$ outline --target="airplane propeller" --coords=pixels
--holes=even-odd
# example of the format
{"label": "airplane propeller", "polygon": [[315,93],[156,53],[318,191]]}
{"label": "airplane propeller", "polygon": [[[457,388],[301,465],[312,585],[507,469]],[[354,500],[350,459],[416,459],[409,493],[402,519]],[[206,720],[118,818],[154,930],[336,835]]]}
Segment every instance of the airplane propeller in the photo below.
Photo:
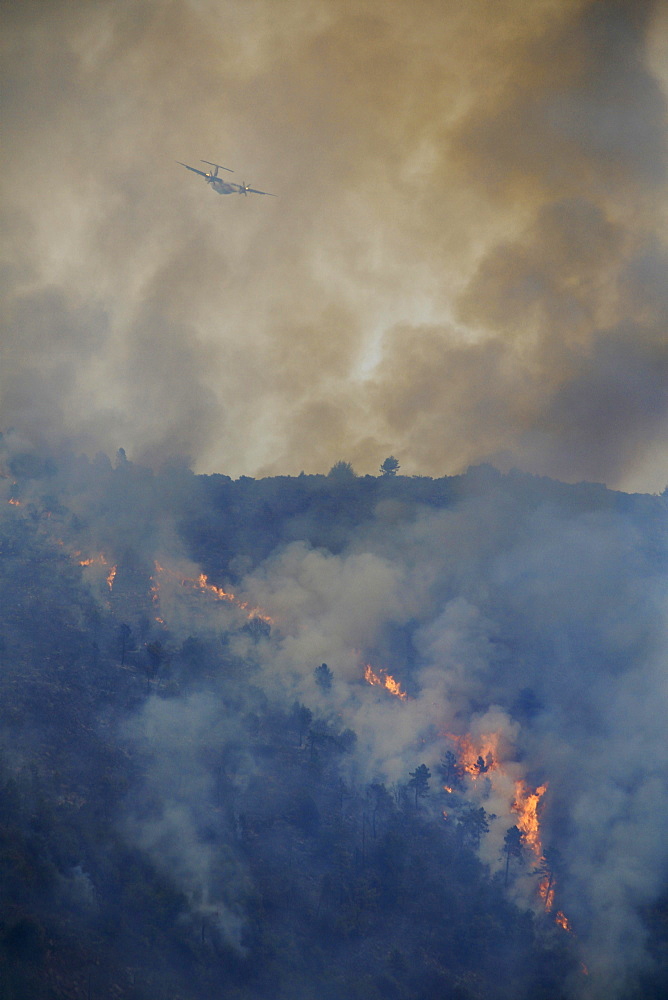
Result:
{"label": "airplane propeller", "polygon": [[209,183],[210,183],[219,194],[229,194],[235,191],[240,194],[256,193],[262,195],[277,197],[275,194],[252,188],[244,181],[240,185],[233,182],[224,182],[218,175],[218,170],[221,169],[231,172],[235,172],[230,168],[209,161],[201,160],[202,163],[207,164],[215,168],[215,172],[211,171],[205,172],[180,161],[176,161],[185,167],[189,170],[203,177]]}
{"label": "airplane propeller", "polygon": [[239,187],[239,193],[246,195],[249,193],[255,193],[269,196],[276,197],[276,195],[271,193],[252,188],[244,181]]}

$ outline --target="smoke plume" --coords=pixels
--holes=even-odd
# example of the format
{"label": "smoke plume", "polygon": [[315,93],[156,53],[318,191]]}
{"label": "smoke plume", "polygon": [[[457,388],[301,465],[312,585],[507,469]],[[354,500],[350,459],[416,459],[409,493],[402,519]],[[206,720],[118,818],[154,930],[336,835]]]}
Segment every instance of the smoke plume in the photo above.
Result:
{"label": "smoke plume", "polygon": [[[14,427],[37,445],[74,441],[91,455],[123,446],[135,460],[157,464],[172,455],[190,458],[199,471],[224,470],[233,475],[324,471],[343,456],[360,472],[375,472],[388,453],[397,454],[405,473],[450,474],[483,459],[569,480],[594,479],[625,489],[660,490],[665,484],[666,373],[663,209],[666,190],[666,89],[665,10],[650,0],[435,3],[292,3],[159,0],[143,3],[3,3],[5,242],[0,426]],[[278,194],[279,198],[219,196],[175,161],[200,166],[201,157],[234,168],[229,178]]]}

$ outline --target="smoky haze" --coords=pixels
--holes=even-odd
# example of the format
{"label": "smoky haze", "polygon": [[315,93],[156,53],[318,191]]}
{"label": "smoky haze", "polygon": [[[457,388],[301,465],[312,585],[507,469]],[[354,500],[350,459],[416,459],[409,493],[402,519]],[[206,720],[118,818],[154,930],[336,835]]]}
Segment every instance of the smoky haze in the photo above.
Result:
{"label": "smoky haze", "polygon": [[[69,441],[90,454],[124,447],[135,460],[155,464],[174,454],[189,457],[198,471],[222,470],[234,476],[323,471],[344,457],[360,472],[374,472],[389,453],[398,455],[404,472],[443,475],[483,460],[572,480],[595,479],[619,488],[656,491],[665,485],[668,342],[665,336],[666,16],[653,2],[395,2],[215,2],[211,0],[52,3],[3,3],[5,257],[0,422],[45,447]],[[219,196],[175,161],[198,165],[201,157],[235,169],[227,178],[278,194],[279,198]]]}
{"label": "smoky haze", "polygon": [[[258,840],[245,849],[240,816],[266,810],[286,774],[282,756],[266,781],[266,745],[249,723],[301,706],[313,720],[354,734],[339,771],[347,789],[400,788],[422,762],[432,770],[432,787],[421,808],[447,839],[463,809],[439,777],[444,752],[469,742],[486,758],[485,740],[494,737],[488,772],[460,789],[468,804],[486,812],[490,827],[475,849],[498,886],[545,929],[562,910],[572,926],[568,941],[587,969],[558,985],[576,1000],[628,1000],[641,995],[643,978],[666,969],[648,916],[664,917],[668,854],[666,842],[666,497],[617,494],[593,483],[573,485],[483,466],[447,480],[397,476],[357,477],[345,469],[329,475],[232,480],[223,476],[196,476],[177,463],[154,474],[119,454],[115,468],[106,456],[39,459],[15,432],[0,439],[3,604],[1,613],[4,752],[52,764],[42,748],[52,727],[62,733],[70,760],[82,753],[65,722],[89,690],[96,709],[84,731],[100,734],[138,769],[104,822],[165,870],[190,900],[194,928],[202,915],[215,920],[223,939],[243,952],[252,920],[248,892]],[[504,836],[518,821],[518,781],[528,794],[540,795],[540,848],[504,879]],[[557,852],[555,907],[550,912],[537,893],[540,854]],[[39,726],[14,708],[29,699],[38,706],[52,689],[63,694],[62,718],[51,701]],[[307,761],[305,733],[282,724],[290,750]],[[81,651],[67,659],[67,635],[79,621]],[[94,771],[84,795],[94,796],[105,775]],[[380,678],[392,676],[398,689],[369,681],[366,666]],[[330,683],[321,685],[316,667],[329,664]],[[119,626],[128,633],[128,649],[119,650]],[[287,866],[276,853],[275,877]]]}

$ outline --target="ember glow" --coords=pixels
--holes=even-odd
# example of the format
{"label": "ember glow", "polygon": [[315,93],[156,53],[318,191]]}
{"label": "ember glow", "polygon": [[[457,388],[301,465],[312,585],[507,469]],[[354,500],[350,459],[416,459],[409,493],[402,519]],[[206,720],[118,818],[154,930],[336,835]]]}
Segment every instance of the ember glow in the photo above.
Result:
{"label": "ember glow", "polygon": [[[258,619],[269,625],[274,624],[274,619],[262,609],[213,584],[209,583],[207,575],[202,572],[196,577],[185,577],[155,562],[155,574],[151,577],[153,602],[159,605],[160,597],[160,577],[166,577],[173,582],[178,582],[180,586],[198,594],[208,594],[217,601],[223,601],[229,603],[245,613],[248,620]],[[162,621],[162,617],[156,620]]]}
{"label": "ember glow", "polygon": [[200,590],[210,593],[218,599],[230,602],[240,609],[248,613],[248,619],[257,618],[269,624],[273,624],[274,620],[261,609],[257,607],[252,607],[250,603],[239,599],[232,593],[228,592],[221,588],[209,583],[207,575],[200,573],[197,580],[189,579],[182,580],[183,586],[193,585],[199,587]]}
{"label": "ember glow", "polygon": [[545,912],[550,912],[554,906],[555,886],[555,880],[553,875],[548,875],[540,881],[538,890],[540,898],[543,900]]}
{"label": "ember glow", "polygon": [[[554,906],[556,880],[553,872],[548,872],[543,851],[540,826],[540,806],[548,787],[546,782],[535,789],[522,778],[516,777],[519,764],[507,758],[510,750],[505,736],[499,732],[488,732],[475,737],[470,734],[459,735],[447,734],[447,739],[457,747],[459,765],[475,786],[481,777],[486,777],[489,782],[487,795],[496,801],[506,799],[506,823],[513,815],[517,817],[515,823],[522,836],[522,843],[531,853],[542,876],[538,884],[536,892],[545,912],[550,912]],[[566,916],[560,910],[555,921],[562,927],[570,931]],[[453,792],[452,788],[444,786],[444,791]],[[485,794],[482,801],[488,801]]]}
{"label": "ember glow", "polygon": [[366,664],[364,676],[367,683],[373,686],[379,686],[383,687],[391,694],[401,700],[405,700],[408,696],[401,688],[400,684],[390,675],[380,667],[377,674],[369,664]]}
{"label": "ember glow", "polygon": [[107,561],[102,554],[97,556],[79,560],[79,565],[83,567],[91,566],[95,565],[100,566],[104,566],[108,565]]}
{"label": "ember glow", "polygon": [[[109,567],[109,562],[102,553],[96,556],[83,558],[78,558],[79,565],[84,568],[94,566],[105,567]],[[106,576],[106,582],[111,591],[117,571],[117,566],[113,564],[110,568]],[[81,552],[74,552],[75,557],[81,557]]]}
{"label": "ember glow", "polygon": [[498,759],[500,755],[499,747],[502,737],[500,733],[486,733],[474,740],[470,735],[459,735],[447,734],[447,738],[457,746],[459,761],[464,770],[472,779],[476,780],[482,775],[494,770],[498,767]]}
{"label": "ember glow", "polygon": [[155,614],[154,616],[156,621],[160,624],[165,624],[164,620],[160,613],[160,586],[158,580],[158,574],[164,572],[164,569],[156,560],[155,565],[155,575],[151,576],[151,588],[150,586],[151,599],[154,609]]}

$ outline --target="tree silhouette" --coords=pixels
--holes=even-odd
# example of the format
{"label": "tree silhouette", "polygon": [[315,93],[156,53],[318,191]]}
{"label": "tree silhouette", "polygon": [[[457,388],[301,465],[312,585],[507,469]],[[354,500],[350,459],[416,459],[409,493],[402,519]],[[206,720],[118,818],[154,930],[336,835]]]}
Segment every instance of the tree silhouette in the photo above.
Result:
{"label": "tree silhouette", "polygon": [[514,857],[521,861],[522,857],[522,849],[524,836],[516,825],[508,829],[504,837],[504,852],[506,856],[506,862],[504,884],[506,887],[508,883],[510,857]]}
{"label": "tree silhouette", "polygon": [[426,796],[429,791],[429,780],[431,776],[431,772],[425,764],[420,764],[415,771],[410,772],[410,777],[409,786],[415,789],[415,807],[418,808],[418,798]]}
{"label": "tree silhouette", "polygon": [[303,746],[303,737],[311,723],[313,717],[311,711],[304,705],[295,700],[292,707],[292,720],[294,725],[298,732],[299,742],[299,747]]}
{"label": "tree silhouette", "polygon": [[326,663],[323,663],[314,669],[314,677],[319,687],[324,691],[328,691],[331,689],[333,676],[332,672]]}
{"label": "tree silhouette", "polygon": [[451,750],[447,750],[441,757],[438,767],[439,773],[448,790],[462,789],[464,769],[458,761],[456,756]]}
{"label": "tree silhouette", "polygon": [[544,899],[546,911],[550,909],[558,875],[563,871],[563,859],[557,848],[546,848],[542,857],[538,865],[534,870],[534,874],[538,874],[543,883],[543,889],[542,894]]}
{"label": "tree silhouette", "polygon": [[468,806],[466,810],[460,816],[458,822],[458,832],[464,845],[476,849],[479,847],[483,835],[489,831],[489,825],[486,810],[481,807]]}
{"label": "tree silhouette", "polygon": [[351,463],[346,461],[340,460],[332,466],[328,473],[328,479],[348,480],[352,480],[356,478],[354,470]]}
{"label": "tree silhouette", "polygon": [[119,628],[119,632],[121,645],[121,665],[125,665],[125,658],[126,652],[129,647],[131,640],[131,629],[129,625],[125,623],[122,623]]}
{"label": "tree silhouette", "polygon": [[400,467],[398,460],[394,456],[390,456],[384,460],[380,467],[380,471],[383,476],[395,476]]}

